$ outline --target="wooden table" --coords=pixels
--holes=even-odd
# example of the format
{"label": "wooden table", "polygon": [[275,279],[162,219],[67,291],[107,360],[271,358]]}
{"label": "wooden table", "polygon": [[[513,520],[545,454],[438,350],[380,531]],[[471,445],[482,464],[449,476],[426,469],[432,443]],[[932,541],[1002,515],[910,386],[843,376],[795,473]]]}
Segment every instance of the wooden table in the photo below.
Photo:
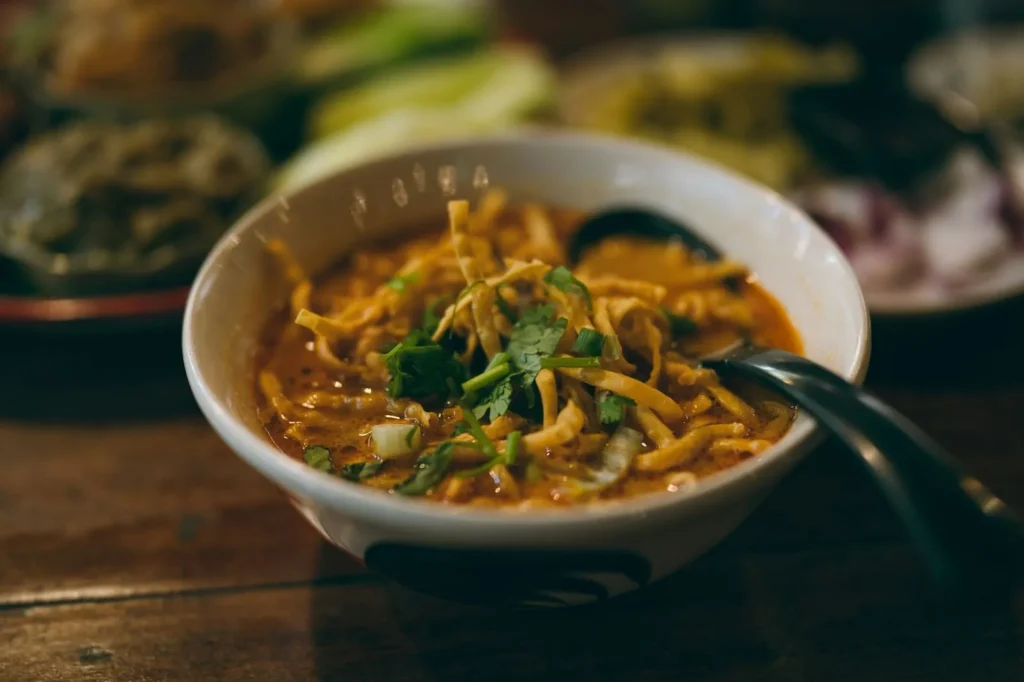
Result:
{"label": "wooden table", "polygon": [[[831,444],[812,454],[733,537],[680,573],[631,596],[584,609],[517,613],[490,612],[435,602],[397,590],[325,544],[272,487],[228,452],[198,415],[183,381],[175,332],[133,337],[117,344],[85,340],[53,341],[4,333],[0,338],[0,679],[18,682],[61,680],[255,680],[409,680],[747,680],[997,682],[1024,679],[1024,591],[994,606],[961,614],[934,600],[917,557],[865,474]],[[1024,305],[1012,305],[951,321],[878,327],[871,385],[963,458],[999,492],[1024,509]]]}

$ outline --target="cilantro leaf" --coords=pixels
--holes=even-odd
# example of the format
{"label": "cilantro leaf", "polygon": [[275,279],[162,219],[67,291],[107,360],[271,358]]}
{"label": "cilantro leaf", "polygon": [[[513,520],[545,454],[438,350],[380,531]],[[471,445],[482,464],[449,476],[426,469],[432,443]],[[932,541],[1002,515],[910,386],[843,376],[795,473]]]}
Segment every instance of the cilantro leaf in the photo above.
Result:
{"label": "cilantro leaf", "polygon": [[590,292],[583,282],[576,278],[568,268],[564,266],[558,266],[547,273],[544,278],[544,281],[566,293],[572,294],[575,293],[583,296],[586,301],[589,310],[593,311],[593,303]]}
{"label": "cilantro leaf", "polygon": [[417,496],[424,495],[432,488],[442,481],[452,461],[452,452],[454,445],[450,440],[441,443],[432,451],[423,455],[417,460],[414,472],[405,480],[395,486],[394,491],[399,494],[410,496]]}
{"label": "cilantro leaf", "polygon": [[611,425],[615,425],[619,424],[624,420],[627,406],[636,406],[636,402],[627,397],[609,393],[598,400],[597,405],[600,420],[602,424]]}
{"label": "cilantro leaf", "polygon": [[399,293],[402,293],[406,290],[407,286],[413,283],[419,279],[419,273],[414,271],[405,275],[397,275],[386,282],[386,286],[394,290]]}
{"label": "cilantro leaf", "polygon": [[450,351],[435,343],[423,332],[418,330],[413,332],[382,357],[390,376],[388,384],[388,392],[393,398],[406,397],[420,398],[435,395],[447,399],[466,378],[466,371],[464,367]]}
{"label": "cilantro leaf", "polygon": [[522,318],[519,322],[524,325],[549,324],[554,313],[554,306],[550,303],[529,308],[524,311]]}
{"label": "cilantro leaf", "polygon": [[661,310],[669,322],[670,329],[673,337],[678,337],[688,335],[694,332],[698,329],[698,325],[691,319],[685,316],[674,314],[662,306]]}
{"label": "cilantro leaf", "polygon": [[527,310],[513,328],[506,349],[514,366],[523,373],[521,384],[525,388],[531,386],[541,369],[541,359],[550,355],[554,352],[569,323],[564,317],[551,322],[553,306],[547,305]]}
{"label": "cilantro leaf", "polygon": [[310,445],[304,449],[304,460],[306,464],[313,468],[326,472],[330,472],[333,467],[328,448],[320,445]]}
{"label": "cilantro leaf", "polygon": [[371,461],[352,463],[343,466],[340,473],[341,477],[354,482],[359,482],[370,478],[378,473],[386,462],[379,460],[373,460]]}
{"label": "cilantro leaf", "polygon": [[511,404],[514,391],[514,383],[515,375],[509,375],[492,385],[487,392],[481,395],[473,409],[473,414],[479,419],[486,419],[491,422],[508,412]]}

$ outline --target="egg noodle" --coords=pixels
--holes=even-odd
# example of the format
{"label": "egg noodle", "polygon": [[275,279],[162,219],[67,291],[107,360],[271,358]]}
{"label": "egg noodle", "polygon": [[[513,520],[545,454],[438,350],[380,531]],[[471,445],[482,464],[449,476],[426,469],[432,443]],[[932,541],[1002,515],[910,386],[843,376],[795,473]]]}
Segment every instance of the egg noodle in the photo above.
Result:
{"label": "egg noodle", "polygon": [[746,389],[743,398],[693,358],[742,337],[799,351],[799,342],[778,305],[753,282],[745,266],[731,261],[703,262],[678,243],[654,244],[627,238],[609,238],[586,253],[577,268],[568,267],[565,246],[578,217],[534,204],[509,207],[505,193],[490,189],[473,212],[466,200],[448,202],[448,230],[357,252],[323,281],[312,281],[280,241],[269,245],[292,288],[286,313],[269,324],[266,344],[257,360],[257,388],[262,419],[276,444],[317,468],[361,484],[450,503],[532,506],[564,504],[688,486],[706,475],[764,451],[785,434],[795,414],[789,405]]}

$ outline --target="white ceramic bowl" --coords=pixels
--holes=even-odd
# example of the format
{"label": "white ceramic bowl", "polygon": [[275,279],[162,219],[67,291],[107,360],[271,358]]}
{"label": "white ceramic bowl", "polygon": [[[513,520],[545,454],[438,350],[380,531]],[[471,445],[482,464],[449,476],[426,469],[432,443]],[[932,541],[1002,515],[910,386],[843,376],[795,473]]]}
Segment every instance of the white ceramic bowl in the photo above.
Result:
{"label": "white ceramic bowl", "polygon": [[406,586],[454,599],[546,604],[586,601],[624,592],[674,571],[718,543],[745,518],[814,442],[814,423],[802,414],[786,437],[770,451],[700,482],[694,489],[571,508],[526,513],[445,505],[382,493],[315,470],[279,452],[264,435],[254,407],[253,357],[259,332],[271,312],[283,304],[287,290],[264,249],[267,238],[282,238],[307,270],[318,273],[347,252],[374,238],[398,236],[425,219],[441,217],[448,198],[478,196],[485,182],[506,189],[514,201],[532,200],[590,211],[621,202],[649,205],[701,228],[722,250],[750,266],[783,304],[804,340],[807,355],[850,380],[860,381],[867,368],[870,323],[855,275],[837,247],[805,216],[779,196],[696,158],[650,145],[578,133],[537,131],[421,147],[333,175],[288,196],[268,199],[238,223],[213,250],[197,278],[186,310],[183,343],[187,375],[200,407],[217,432],[237,454],[283,489],[313,526],[331,542]]}

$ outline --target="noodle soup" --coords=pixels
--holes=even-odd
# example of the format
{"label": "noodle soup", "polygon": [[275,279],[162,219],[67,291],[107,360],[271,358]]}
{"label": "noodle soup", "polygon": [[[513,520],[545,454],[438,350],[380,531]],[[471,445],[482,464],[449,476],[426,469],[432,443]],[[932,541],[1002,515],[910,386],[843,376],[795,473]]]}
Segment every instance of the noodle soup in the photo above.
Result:
{"label": "noodle soup", "polygon": [[610,238],[592,249],[572,268],[565,260],[566,243],[581,215],[538,205],[508,206],[503,193],[491,190],[473,212],[465,201],[449,202],[448,218],[402,242],[362,249],[313,282],[278,241],[269,245],[294,288],[287,308],[268,323],[257,360],[255,388],[262,424],[277,447],[315,468],[390,493],[458,504],[531,507],[574,504],[681,488],[766,450],[786,433],[796,413],[767,393],[721,384],[714,372],[700,367],[696,359],[745,337],[759,344],[801,352],[801,342],[782,309],[741,263],[699,261],[680,243],[654,243],[632,238]]}

